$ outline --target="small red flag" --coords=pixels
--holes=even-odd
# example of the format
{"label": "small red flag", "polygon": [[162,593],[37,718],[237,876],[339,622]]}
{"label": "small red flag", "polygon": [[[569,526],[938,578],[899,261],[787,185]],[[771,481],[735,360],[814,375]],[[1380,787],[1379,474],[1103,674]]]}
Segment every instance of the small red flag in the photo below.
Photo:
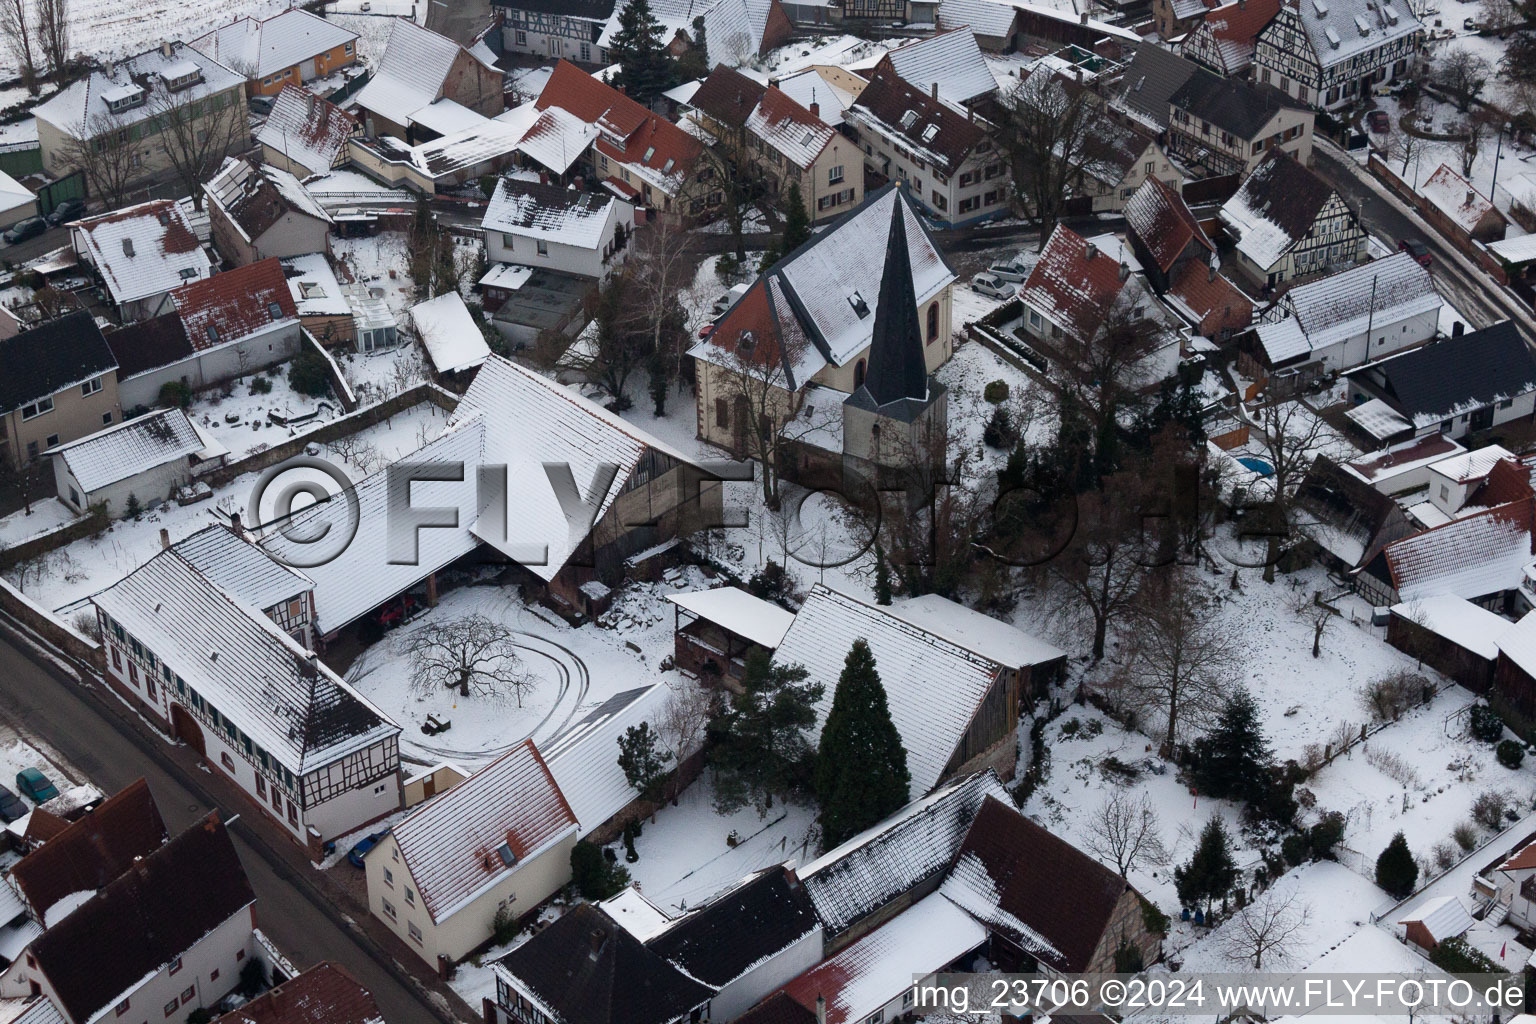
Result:
{"label": "small red flag", "polygon": [[1507,948],[1507,941],[1501,946],[1500,958],[1501,962],[1505,957],[1505,955]]}

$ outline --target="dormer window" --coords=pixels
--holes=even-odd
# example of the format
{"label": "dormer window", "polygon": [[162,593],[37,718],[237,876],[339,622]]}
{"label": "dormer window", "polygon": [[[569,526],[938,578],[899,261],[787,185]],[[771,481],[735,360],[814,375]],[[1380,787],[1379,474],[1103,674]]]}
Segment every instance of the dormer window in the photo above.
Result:
{"label": "dormer window", "polygon": [[863,319],[869,315],[869,307],[859,291],[855,291],[848,299],[848,300],[858,319]]}
{"label": "dormer window", "polygon": [[182,268],[179,273],[182,280],[191,280],[197,278],[197,272],[195,268],[186,267],[188,268]]}
{"label": "dormer window", "polygon": [[179,91],[198,83],[202,78],[202,68],[191,60],[179,60],[161,69],[160,76],[168,91]]}
{"label": "dormer window", "polygon": [[737,347],[741,354],[750,356],[755,348],[755,335],[749,330],[745,330],[739,335]]}

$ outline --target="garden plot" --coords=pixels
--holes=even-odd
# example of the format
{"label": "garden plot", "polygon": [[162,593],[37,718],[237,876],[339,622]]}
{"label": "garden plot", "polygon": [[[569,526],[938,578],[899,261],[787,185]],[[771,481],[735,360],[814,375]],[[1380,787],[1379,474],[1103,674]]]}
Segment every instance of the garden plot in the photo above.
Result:
{"label": "garden plot", "polygon": [[13,546],[35,536],[48,532],[68,524],[81,517],[54,496],[45,499],[32,502],[29,510],[24,507],[0,519],[0,548]]}
{"label": "garden plot", "polygon": [[375,236],[331,239],[334,256],[345,264],[353,280],[363,282],[382,291],[382,297],[389,309],[399,319],[415,302],[415,284],[409,273],[411,263],[406,235],[396,231],[386,231]]}
{"label": "garden plot", "polygon": [[348,383],[360,400],[365,402],[382,400],[427,380],[428,374],[419,348],[410,342],[396,348],[382,351],[334,353]]}
{"label": "garden plot", "polygon": [[[277,366],[272,373],[260,373],[230,381],[227,390],[215,389],[198,396],[187,410],[188,416],[229,450],[231,462],[261,451],[342,415],[344,411],[335,397],[316,399],[297,393],[289,385],[285,366]],[[313,419],[292,425],[281,422],[310,415],[315,414]],[[262,393],[261,386],[271,389]]]}
{"label": "garden plot", "polygon": [[[1315,795],[1318,809],[1342,812],[1348,820],[1343,844],[1363,855],[1362,869],[1372,870],[1375,858],[1398,830],[1403,832],[1421,865],[1421,878],[1466,855],[1456,833],[1460,825],[1468,828],[1459,834],[1460,841],[1481,845],[1498,830],[1473,822],[1473,803],[1485,792],[1503,793],[1509,805],[1524,814],[1536,799],[1536,777],[1528,765],[1513,771],[1497,763],[1492,745],[1475,741],[1466,734],[1466,716],[1460,713],[1475,700],[1471,693],[1459,686],[1449,685],[1426,706],[1417,707],[1317,773],[1303,785]],[[1363,721],[1358,705],[1348,710]]]}

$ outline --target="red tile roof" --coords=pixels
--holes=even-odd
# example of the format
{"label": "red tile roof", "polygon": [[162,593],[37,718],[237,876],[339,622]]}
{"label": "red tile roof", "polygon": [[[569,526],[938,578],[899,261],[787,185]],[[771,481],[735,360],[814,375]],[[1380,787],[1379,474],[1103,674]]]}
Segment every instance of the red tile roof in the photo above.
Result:
{"label": "red tile roof", "polygon": [[215,1024],[382,1024],[383,1018],[373,997],[343,966],[323,961],[235,1010],[217,1018]]}
{"label": "red tile roof", "polygon": [[1126,202],[1125,214],[1129,228],[1147,250],[1159,268],[1166,273],[1192,241],[1210,253],[1215,253],[1215,247],[1202,229],[1177,190],[1155,178],[1148,178]]}
{"label": "red tile roof", "polygon": [[1058,226],[1051,236],[1020,292],[1024,303],[1035,308],[1078,340],[1092,339],[1125,283],[1120,276],[1120,263],[1110,254],[1100,251],[1090,259],[1087,240],[1065,226]]}
{"label": "red tile roof", "polygon": [[170,294],[186,329],[187,337],[195,349],[202,350],[247,336],[276,321],[297,317],[297,311],[278,258],[267,259],[182,286]]}
{"label": "red tile roof", "polygon": [[702,83],[689,102],[693,106],[714,120],[735,128],[741,127],[763,94],[767,91],[767,87],[724,65],[718,65]]}
{"label": "red tile roof", "polygon": [[1180,270],[1168,291],[1200,318],[1197,329],[1202,336],[1215,339],[1246,329],[1253,320],[1253,302],[1223,275],[1211,272],[1210,266],[1199,261],[1190,261]]}
{"label": "red tile roof", "polygon": [[1500,459],[1490,470],[1486,478],[1467,503],[1473,505],[1493,507],[1531,497],[1536,493],[1532,487],[1529,468],[1514,459]]}
{"label": "red tile roof", "polygon": [[1206,17],[1205,24],[1210,27],[1215,39],[1243,43],[1252,45],[1257,35],[1278,13],[1281,6],[1280,0],[1237,0],[1235,2],[1211,9]]}
{"label": "red tile roof", "polygon": [[646,167],[659,175],[681,174],[687,171],[702,152],[702,144],[680,127],[647,110],[637,102],[566,61],[561,59],[535,103],[539,111],[556,105],[602,131],[594,146],[600,153],[627,164]]}
{"label": "red tile roof", "polygon": [[1513,588],[1522,581],[1524,567],[1536,553],[1536,499],[1528,497],[1424,531],[1390,544],[1384,552],[1393,584],[1405,601],[1432,593],[1446,593],[1471,599]]}

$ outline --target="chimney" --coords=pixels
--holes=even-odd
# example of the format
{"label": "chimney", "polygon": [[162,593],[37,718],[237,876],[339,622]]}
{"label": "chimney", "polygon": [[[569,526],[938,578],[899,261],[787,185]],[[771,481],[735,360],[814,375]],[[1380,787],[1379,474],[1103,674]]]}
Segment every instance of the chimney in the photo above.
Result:
{"label": "chimney", "polygon": [[229,526],[232,531],[238,534],[242,531],[242,521],[240,513],[236,511],[229,512]]}
{"label": "chimney", "polygon": [[826,1024],[827,1019],[826,1014],[826,999],[819,993],[816,1000],[816,1020],[817,1024]]}
{"label": "chimney", "polygon": [[1080,14],[1080,25],[1085,26],[1087,25],[1089,18],[1088,12],[1084,10],[1084,12]]}
{"label": "chimney", "polygon": [[163,527],[159,531],[160,543],[163,550],[168,549],[171,545],[168,529]]}
{"label": "chimney", "polygon": [[1463,321],[1458,320],[1453,323],[1452,336],[1453,338],[1462,336],[1465,332],[1466,325]]}
{"label": "chimney", "polygon": [[135,255],[132,238],[122,238],[122,247],[124,255],[131,258]]}
{"label": "chimney", "polygon": [[931,82],[931,97],[936,100],[938,99],[939,93],[938,81]]}
{"label": "chimney", "polygon": [[1098,247],[1092,242],[1088,242],[1086,246],[1086,252],[1085,259],[1090,262],[1098,255]]}
{"label": "chimney", "polygon": [[813,100],[809,105],[809,110],[813,117],[819,117],[819,103]]}
{"label": "chimney", "polygon": [[317,98],[313,92],[306,91],[306,97],[307,113],[312,115],[315,111]]}
{"label": "chimney", "polygon": [[1470,188],[1466,190],[1465,199],[1465,205],[1470,206],[1473,204],[1476,194],[1475,190]]}
{"label": "chimney", "polygon": [[1118,270],[1118,280],[1123,283],[1127,280],[1130,272],[1130,268],[1127,262],[1120,262]]}
{"label": "chimney", "polygon": [[1213,282],[1217,274],[1217,267],[1215,261],[1213,260],[1208,263],[1208,282]]}
{"label": "chimney", "polygon": [[163,57],[169,58],[173,56],[173,43],[169,40],[163,40],[160,49]]}
{"label": "chimney", "polygon": [[604,945],[606,936],[602,930],[598,929],[593,929],[589,934],[590,957],[595,960],[598,956]]}

